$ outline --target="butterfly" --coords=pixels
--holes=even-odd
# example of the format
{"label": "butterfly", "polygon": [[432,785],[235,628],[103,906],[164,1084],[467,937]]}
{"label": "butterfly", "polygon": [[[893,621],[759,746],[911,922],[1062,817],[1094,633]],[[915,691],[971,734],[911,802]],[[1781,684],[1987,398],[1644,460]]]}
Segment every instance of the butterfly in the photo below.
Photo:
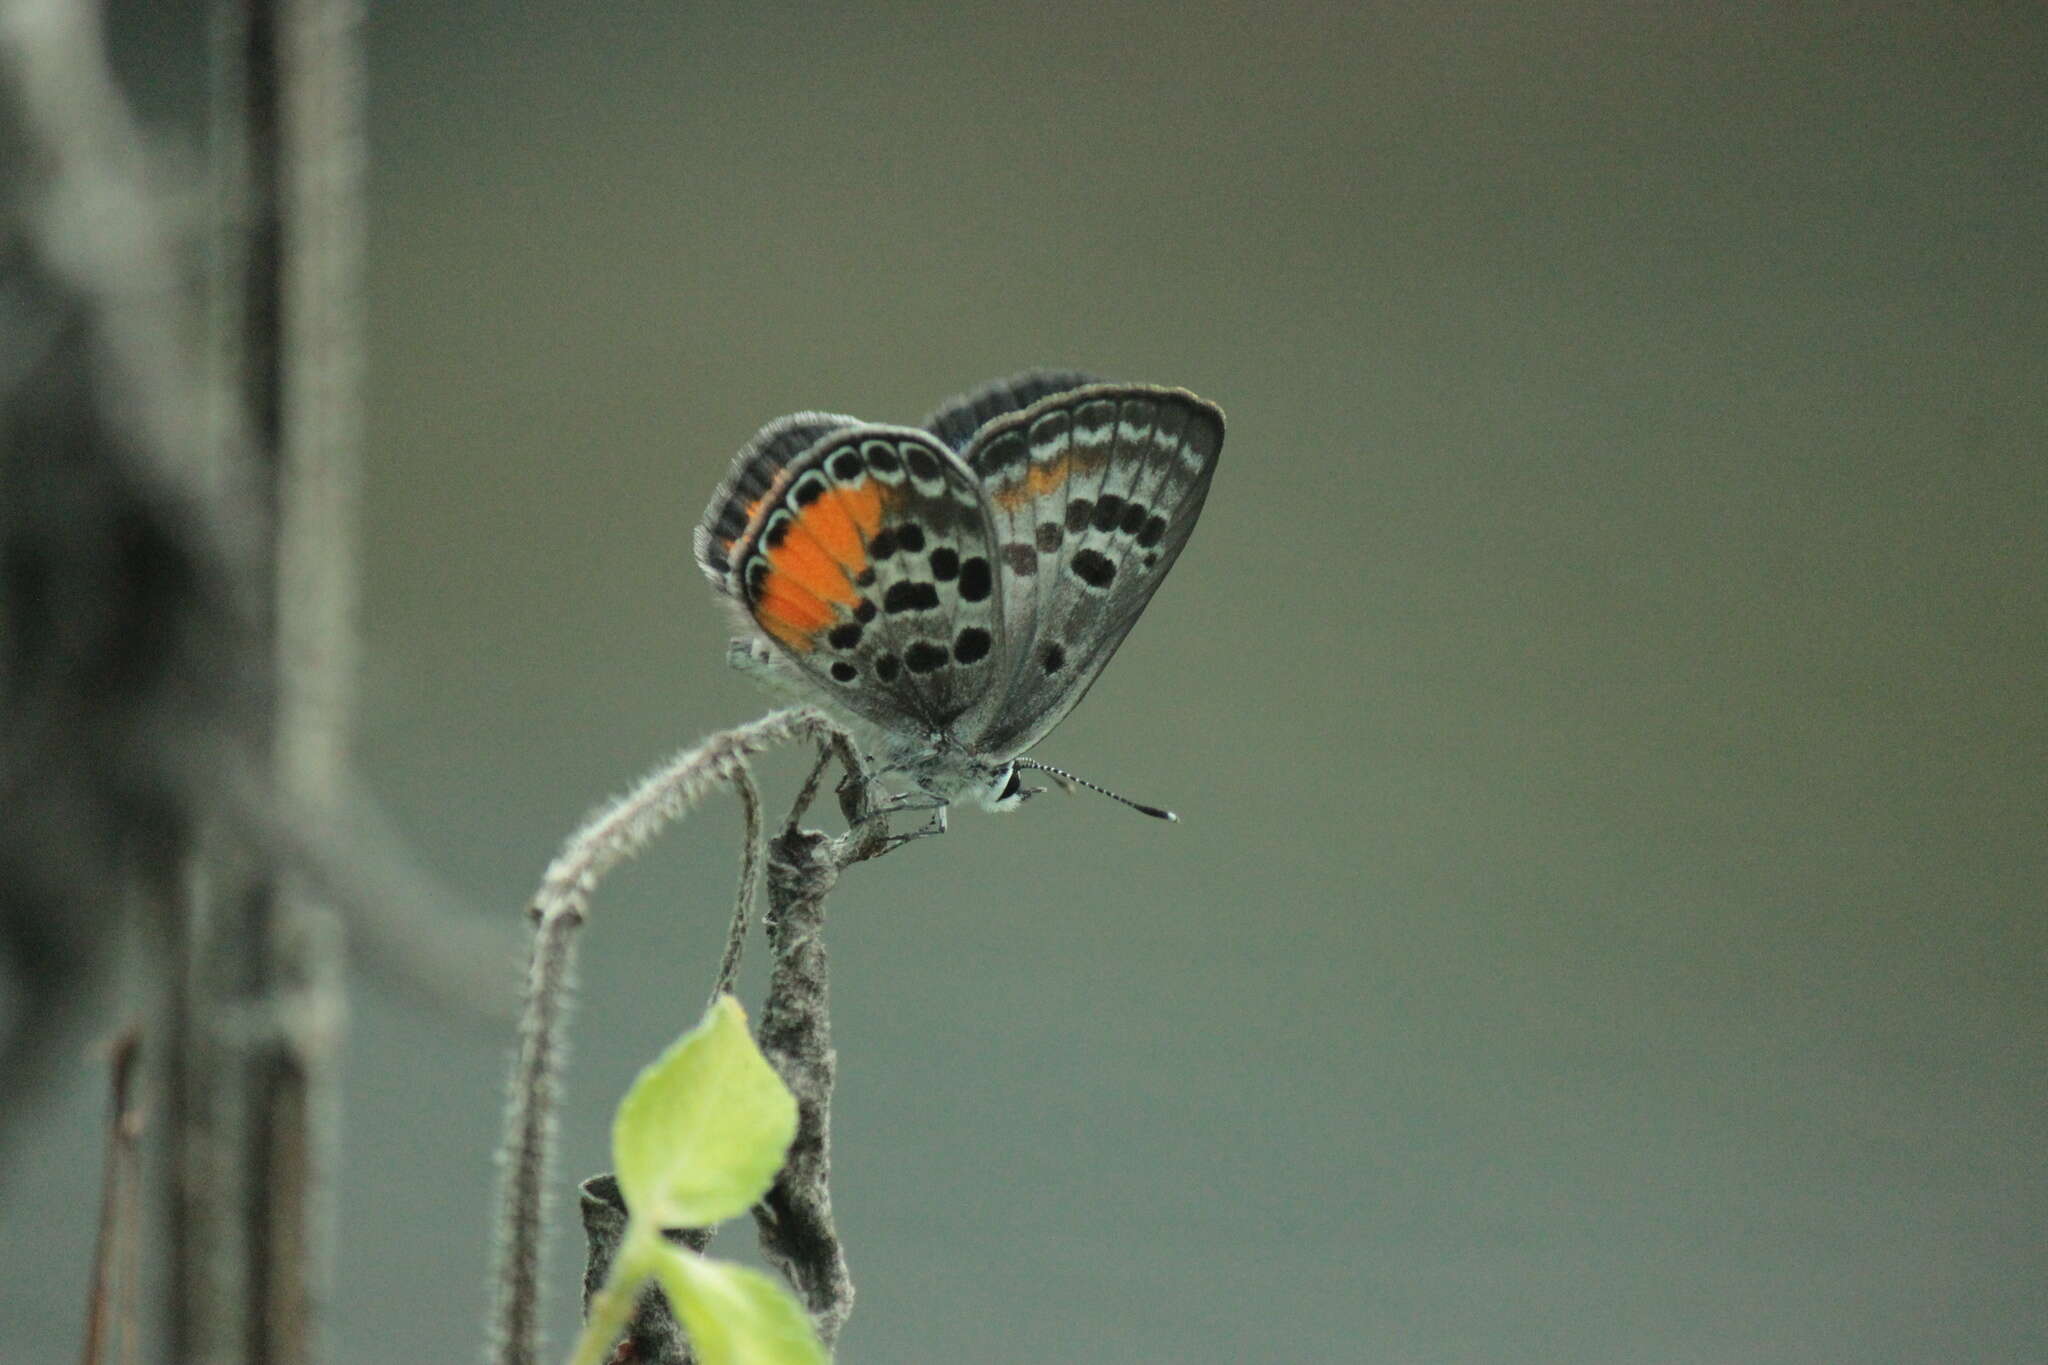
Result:
{"label": "butterfly", "polygon": [[866,750],[882,775],[900,774],[943,828],[946,805],[969,794],[990,811],[1013,810],[1039,789],[1024,786],[1020,768],[1066,774],[1022,758],[1078,704],[1128,634],[1190,537],[1217,465],[1224,429],[1221,409],[1179,388],[1099,382],[1081,373],[1037,371],[997,381],[949,402],[916,428],[868,423],[847,415],[803,411],[767,424],[738,454],[697,529],[693,546],[700,569],[734,607],[744,632],[729,655],[735,664],[826,713]]}

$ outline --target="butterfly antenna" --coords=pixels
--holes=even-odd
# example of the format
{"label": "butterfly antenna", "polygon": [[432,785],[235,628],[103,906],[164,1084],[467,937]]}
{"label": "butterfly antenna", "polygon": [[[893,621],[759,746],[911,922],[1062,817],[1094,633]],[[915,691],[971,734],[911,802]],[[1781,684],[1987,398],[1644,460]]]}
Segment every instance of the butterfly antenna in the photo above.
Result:
{"label": "butterfly antenna", "polygon": [[1087,788],[1149,816],[1169,822],[1178,822],[1178,816],[1172,811],[1133,801],[1105,788],[1057,768],[1027,759],[1019,759],[1014,762],[1017,767],[1044,772],[1061,781]]}

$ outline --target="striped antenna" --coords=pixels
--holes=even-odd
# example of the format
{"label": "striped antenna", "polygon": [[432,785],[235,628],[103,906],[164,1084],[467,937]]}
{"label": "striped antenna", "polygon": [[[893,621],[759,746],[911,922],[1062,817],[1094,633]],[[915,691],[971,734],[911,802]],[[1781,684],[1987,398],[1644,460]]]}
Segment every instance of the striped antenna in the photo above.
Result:
{"label": "striped antenna", "polygon": [[1063,770],[1027,759],[1015,759],[1015,767],[1044,772],[1065,783],[1081,786],[1123,804],[1151,817],[1170,822],[1178,822],[1178,816],[1172,811],[1136,802],[1098,785],[1075,776]]}

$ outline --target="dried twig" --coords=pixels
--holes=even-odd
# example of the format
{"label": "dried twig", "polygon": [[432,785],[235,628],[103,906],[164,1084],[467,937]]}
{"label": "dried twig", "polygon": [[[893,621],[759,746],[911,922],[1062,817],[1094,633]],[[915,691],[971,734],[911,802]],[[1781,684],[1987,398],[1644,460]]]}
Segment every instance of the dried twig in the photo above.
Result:
{"label": "dried twig", "polygon": [[735,771],[733,785],[742,806],[744,821],[744,847],[741,877],[727,943],[710,996],[711,1004],[732,990],[737,978],[753,906],[757,898],[763,858],[761,800],[758,790],[745,769]]}
{"label": "dried twig", "polygon": [[[852,1308],[854,1290],[832,1214],[830,1194],[830,1100],[836,1073],[836,1054],[830,1042],[828,963],[822,936],[826,899],[842,871],[891,847],[886,821],[875,818],[872,781],[850,741],[835,731],[770,851],[768,930],[776,961],[758,1030],[761,1048],[798,1100],[799,1129],[783,1169],[768,1196],[754,1211],[763,1251],[803,1297],[823,1344],[832,1349]],[[837,796],[850,831],[836,839],[798,826],[829,760],[835,756],[845,768]]]}
{"label": "dried twig", "polygon": [[93,1272],[81,1359],[84,1365],[106,1365],[109,1343],[120,1340],[122,1360],[132,1359],[139,1346],[134,1306],[139,1268],[140,1226],[140,1135],[142,1121],[134,1084],[141,1039],[139,1028],[130,1025],[115,1038],[110,1051],[109,1103],[102,1180],[101,1208],[93,1262]]}

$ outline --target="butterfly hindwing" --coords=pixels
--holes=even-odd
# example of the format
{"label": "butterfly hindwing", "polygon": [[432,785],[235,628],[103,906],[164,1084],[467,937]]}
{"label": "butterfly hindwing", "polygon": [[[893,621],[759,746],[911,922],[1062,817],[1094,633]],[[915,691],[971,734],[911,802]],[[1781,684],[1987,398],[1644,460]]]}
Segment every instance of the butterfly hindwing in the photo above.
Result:
{"label": "butterfly hindwing", "polygon": [[1002,686],[963,722],[963,739],[979,753],[1020,753],[1042,738],[1072,709],[1118,648],[1185,544],[1206,496],[1223,440],[1221,410],[1183,390],[1104,383],[1053,395],[984,426],[967,451],[966,462],[983,484],[997,559],[1003,567],[1003,612],[1009,649]]}
{"label": "butterfly hindwing", "polygon": [[977,481],[960,459],[923,431],[862,424],[828,430],[816,444],[786,464],[728,552],[728,586],[761,631],[838,706],[891,732],[934,733],[945,729],[999,685],[996,661],[1006,656],[987,521]]}
{"label": "butterfly hindwing", "polygon": [[918,426],[932,433],[950,450],[963,453],[977,433],[996,419],[1024,409],[1046,398],[1101,382],[1097,378],[1078,371],[1033,370],[992,382],[949,401]]}

